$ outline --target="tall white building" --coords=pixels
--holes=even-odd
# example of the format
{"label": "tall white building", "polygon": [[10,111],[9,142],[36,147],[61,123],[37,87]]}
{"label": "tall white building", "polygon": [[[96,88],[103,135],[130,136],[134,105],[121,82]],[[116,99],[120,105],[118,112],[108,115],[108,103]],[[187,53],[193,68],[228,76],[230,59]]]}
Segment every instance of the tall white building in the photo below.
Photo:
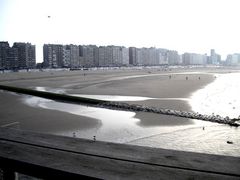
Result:
{"label": "tall white building", "polygon": [[240,65],[240,54],[236,53],[234,54],[228,55],[227,58],[227,64],[230,65]]}
{"label": "tall white building", "polygon": [[214,49],[211,49],[210,62],[212,64],[219,64],[219,63],[221,60],[221,56],[220,55],[216,53]]}
{"label": "tall white building", "polygon": [[143,65],[144,63],[143,55],[142,50],[143,49],[137,48],[136,51],[136,64],[139,65]]}
{"label": "tall white building", "polygon": [[122,55],[121,48],[118,46],[113,46],[111,47],[112,49],[112,64],[113,66],[117,66],[122,65]]}
{"label": "tall white building", "polygon": [[107,47],[103,46],[100,46],[98,49],[98,60],[99,66],[106,66],[105,61],[105,48]]}
{"label": "tall white building", "polygon": [[129,65],[129,49],[125,47],[123,47],[121,48],[122,54],[122,64],[125,65]]}
{"label": "tall white building", "polygon": [[176,51],[171,50],[167,51],[167,60],[169,65],[176,65],[180,64],[180,57],[177,51]]}
{"label": "tall white building", "polygon": [[54,68],[61,68],[63,65],[63,46],[58,44],[44,44],[43,50],[44,56],[44,65],[45,67]]}
{"label": "tall white building", "polygon": [[71,44],[70,46],[69,44],[70,50],[70,61],[71,67],[76,68],[80,66],[79,50],[79,47],[76,45]]}
{"label": "tall white building", "polygon": [[63,67],[71,67],[71,60],[70,62],[71,56],[70,47],[68,45],[64,45],[63,48]]}
{"label": "tall white building", "polygon": [[159,63],[160,65],[164,65],[168,64],[167,51],[169,50],[165,49],[158,49],[159,55]]}
{"label": "tall white building", "polygon": [[85,46],[79,46],[80,53],[80,57],[81,57],[83,62],[82,62],[81,66],[87,67],[91,67],[95,66],[95,50],[97,47],[93,45],[89,45]]}
{"label": "tall white building", "polygon": [[185,65],[205,65],[207,62],[207,55],[198,54],[194,53],[184,53],[182,56],[182,61],[184,62],[181,62]]}

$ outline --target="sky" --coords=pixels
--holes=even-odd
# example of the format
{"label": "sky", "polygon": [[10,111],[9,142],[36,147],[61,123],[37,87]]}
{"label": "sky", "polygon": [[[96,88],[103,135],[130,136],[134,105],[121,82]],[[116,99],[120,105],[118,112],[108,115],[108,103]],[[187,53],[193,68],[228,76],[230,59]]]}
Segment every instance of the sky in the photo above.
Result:
{"label": "sky", "polygon": [[240,53],[240,25],[239,21],[240,15],[240,0],[0,0],[0,41],[8,41],[11,46],[13,42],[29,42],[36,45],[36,54],[37,62],[42,62],[42,47],[44,43],[70,44],[85,45],[91,44],[102,45],[111,45],[142,47],[151,47],[164,48],[172,50],[177,50],[180,54],[187,52],[206,54],[210,54],[210,49],[214,49],[225,58],[227,54]]}

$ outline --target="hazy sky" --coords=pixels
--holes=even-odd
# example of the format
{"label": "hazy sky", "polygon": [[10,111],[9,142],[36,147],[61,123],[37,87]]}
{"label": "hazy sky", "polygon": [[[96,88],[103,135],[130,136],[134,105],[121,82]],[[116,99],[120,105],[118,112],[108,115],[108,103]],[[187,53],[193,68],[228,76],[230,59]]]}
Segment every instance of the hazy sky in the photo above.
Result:
{"label": "hazy sky", "polygon": [[43,43],[80,44],[113,45],[117,45],[141,47],[156,47],[177,50],[181,53],[188,52],[203,53],[209,53],[212,47],[225,58],[226,54],[240,52],[240,25],[239,21],[240,17],[240,0],[0,0],[0,41],[19,42],[30,42],[37,45],[37,61],[42,62],[42,47]]}

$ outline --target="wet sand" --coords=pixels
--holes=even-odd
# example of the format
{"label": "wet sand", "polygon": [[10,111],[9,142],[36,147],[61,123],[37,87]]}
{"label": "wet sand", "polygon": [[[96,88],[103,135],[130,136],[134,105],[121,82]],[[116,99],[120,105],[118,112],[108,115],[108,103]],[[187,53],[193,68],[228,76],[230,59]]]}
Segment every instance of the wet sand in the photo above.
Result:
{"label": "wet sand", "polygon": [[0,126],[7,126],[11,123],[15,123],[12,127],[31,131],[49,133],[55,133],[59,134],[67,129],[72,131],[84,129],[94,128],[101,125],[100,121],[96,119],[84,117],[54,110],[49,110],[41,108],[32,107],[27,105],[23,103],[23,96],[1,91],[0,94],[1,103],[0,104]]}
{"label": "wet sand", "polygon": [[[110,95],[141,96],[157,98],[188,98],[196,90],[203,87],[214,80],[213,74],[206,74],[203,72],[196,74],[174,74],[184,72],[179,70],[166,72],[161,72],[154,70],[149,73],[149,71],[143,70],[118,70],[114,71],[89,71],[85,72],[81,71],[71,72],[66,71],[54,72],[40,72],[22,73],[0,74],[0,83],[15,86],[32,88],[39,87],[45,87],[63,89],[70,94],[83,94]],[[101,126],[101,122],[95,119],[75,115],[53,110],[31,107],[22,102],[23,96],[17,96],[10,93],[2,92],[0,94],[1,103],[0,106],[1,111],[0,116],[1,118],[0,125],[11,123],[16,121],[20,122],[21,129],[44,132],[53,132],[59,133],[64,130],[89,129],[97,126]],[[193,121],[186,119],[163,115],[156,115],[149,113],[137,113],[135,117],[141,119],[140,126],[170,125],[189,124]],[[129,103],[180,110],[191,110],[191,108],[186,101],[171,100],[171,101],[153,99],[153,100],[130,102]],[[127,76],[131,77],[126,79],[120,79]],[[168,78],[170,74],[172,78]],[[187,76],[189,80],[185,80]],[[141,77],[134,77],[138,75]],[[141,75],[147,75],[142,77]]]}
{"label": "wet sand", "polygon": [[138,122],[137,123],[138,126],[143,127],[149,128],[150,127],[167,126],[176,126],[181,125],[181,126],[185,125],[189,125],[194,124],[193,121],[186,118],[179,117],[166,115],[162,115],[151,113],[141,112],[137,112],[135,116],[135,118],[137,118],[141,120]]}

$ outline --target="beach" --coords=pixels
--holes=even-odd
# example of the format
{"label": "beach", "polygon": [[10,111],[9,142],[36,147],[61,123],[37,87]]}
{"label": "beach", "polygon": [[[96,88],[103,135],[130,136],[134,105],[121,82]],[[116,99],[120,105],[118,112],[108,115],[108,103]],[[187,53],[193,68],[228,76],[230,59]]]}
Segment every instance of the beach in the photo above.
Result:
{"label": "beach", "polygon": [[[26,130],[69,136],[73,136],[90,139],[96,134],[97,140],[132,144],[146,146],[185,150],[212,153],[212,149],[206,148],[197,148],[197,139],[201,139],[202,143],[207,143],[206,139],[201,137],[202,130],[202,126],[206,126],[208,130],[220,127],[225,130],[226,126],[222,126],[215,123],[205,122],[190,119],[144,112],[129,112],[103,109],[63,103],[34,98],[29,96],[0,91],[0,96],[1,102],[0,106],[1,112],[0,114],[1,118],[0,126],[5,126],[12,123],[17,127]],[[228,73],[230,70],[208,69],[178,69],[165,71],[161,71],[157,69],[145,69],[141,70],[108,70],[86,71],[61,71],[35,72],[0,74],[0,83],[6,85],[64,93],[71,95],[104,95],[114,99],[116,95],[121,98],[125,96],[129,97],[129,100],[125,99],[124,101],[130,104],[134,104],[185,111],[193,111],[192,107],[189,100],[196,91],[202,89],[216,80],[215,73]],[[238,154],[239,148],[232,151],[231,147],[222,152],[216,151],[219,153],[234,155]],[[182,138],[188,134],[193,134],[191,139]],[[234,133],[228,138],[238,138]],[[184,144],[180,139],[190,142]],[[214,139],[211,132],[208,137]],[[213,145],[219,144],[217,140]],[[148,99],[141,100],[143,97]]]}
{"label": "beach", "polygon": [[[164,72],[154,71],[150,74],[145,70],[119,71],[96,71],[89,72],[77,71],[42,72],[0,74],[0,81],[1,84],[27,88],[45,87],[47,89],[62,89],[69,94],[111,95],[134,96],[146,96],[152,98],[163,98],[162,100],[154,99],[139,101],[136,104],[180,110],[191,111],[191,108],[185,100],[181,100],[181,98],[187,98],[195,91],[203,87],[214,80],[213,74],[180,74],[183,72]],[[76,127],[75,121],[78,119],[77,123],[81,123],[78,127],[84,129],[85,125],[91,127],[91,123],[98,124],[99,122],[95,119],[88,120],[83,123],[79,122],[79,119],[83,119],[87,117],[79,117],[67,113],[39,108],[30,107],[23,103],[21,96],[6,92],[0,92],[1,102],[1,115],[2,117],[1,124],[11,123],[16,117],[20,123],[22,128],[35,131],[42,131],[46,132],[53,131],[61,131],[61,124],[57,129],[52,125],[46,125],[49,124],[53,124],[62,122],[65,128],[71,128],[69,124],[71,124]],[[164,98],[179,98],[176,100],[164,100]],[[71,119],[72,123],[68,123],[67,119]],[[48,121],[48,123],[38,123],[43,121]],[[127,79],[120,79],[124,77],[130,77]],[[185,80],[186,76],[188,76],[189,80]],[[132,102],[125,101],[131,104],[136,102]],[[169,79],[169,75],[172,75],[171,79]],[[201,80],[197,79],[201,76]],[[141,112],[137,116],[141,116]]]}

